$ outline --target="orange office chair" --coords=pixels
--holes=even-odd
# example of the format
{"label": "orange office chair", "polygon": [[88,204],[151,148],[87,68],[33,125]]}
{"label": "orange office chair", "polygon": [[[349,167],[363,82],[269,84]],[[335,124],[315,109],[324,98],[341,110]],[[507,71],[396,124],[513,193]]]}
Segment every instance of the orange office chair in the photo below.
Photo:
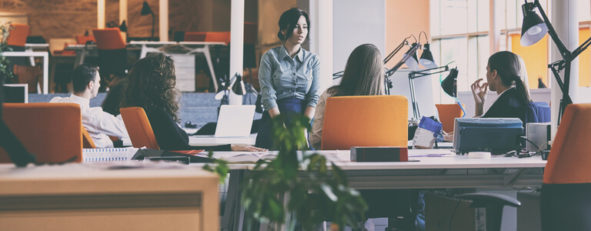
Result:
{"label": "orange office chair", "polygon": [[83,126],[82,128],[83,146],[83,148],[96,148],[96,146],[92,138],[85,128]]}
{"label": "orange office chair", "polygon": [[230,42],[230,32],[206,32],[205,39],[206,42],[223,42],[227,44],[231,43]]}
{"label": "orange office chair", "polygon": [[126,128],[130,137],[133,147],[137,148],[146,147],[152,149],[158,150],[160,149],[153,131],[147,116],[143,108],[139,107],[126,107],[124,108],[120,108],[120,112]]}
{"label": "orange office chair", "polygon": [[17,49],[14,50],[20,50],[24,51],[24,49],[26,42],[27,37],[29,34],[30,27],[28,25],[22,24],[11,24],[12,30],[10,30],[10,33],[7,39],[6,44],[12,47]]}
{"label": "orange office chair", "polygon": [[90,35],[78,35],[75,37],[77,45],[78,44],[82,44],[83,45],[89,42],[93,42],[96,43],[94,36]]}
{"label": "orange office chair", "polygon": [[392,146],[407,147],[408,143],[407,139],[408,127],[408,100],[403,96],[344,96],[342,97],[332,97],[328,98],[325,110],[322,136],[321,149],[349,149],[353,146]]}
{"label": "orange office chair", "polygon": [[[407,147],[408,119],[408,102],[405,96],[387,95],[389,96],[356,96],[328,97],[324,114],[324,119],[321,142],[321,149],[333,149],[347,150],[354,146],[392,146]],[[388,217],[390,221],[397,220],[396,224],[390,224],[403,230],[409,230],[414,220],[408,202],[414,200],[415,191],[410,190],[360,190],[369,207],[367,218]]]}
{"label": "orange office chair", "polygon": [[448,133],[453,132],[454,128],[454,124],[455,118],[458,118],[463,116],[463,112],[458,104],[436,104],[437,112],[438,110],[439,119],[442,124],[443,128],[444,131]]}
{"label": "orange office chair", "polygon": [[572,104],[567,106],[554,140],[544,172],[541,194],[541,210],[542,230],[591,230],[591,197],[591,167],[591,151],[588,143],[591,139],[591,104]]}
{"label": "orange office chair", "polygon": [[119,28],[107,28],[105,29],[93,29],[93,33],[96,41],[99,57],[98,56],[99,69],[101,77],[101,84],[100,91],[103,92],[109,85],[110,81],[116,77],[123,77],[126,75],[127,63],[127,57],[126,44],[120,32]]}
{"label": "orange office chair", "polygon": [[[7,125],[15,135],[23,144],[28,151],[36,155],[38,162],[49,163],[59,163],[69,161],[82,162],[82,127],[80,105],[73,103],[9,103],[5,103],[4,106],[3,118]],[[0,148],[0,162],[5,163],[11,163],[4,149]]]}
{"label": "orange office chair", "polygon": [[188,32],[184,33],[184,41],[205,41],[205,39],[207,32]]}

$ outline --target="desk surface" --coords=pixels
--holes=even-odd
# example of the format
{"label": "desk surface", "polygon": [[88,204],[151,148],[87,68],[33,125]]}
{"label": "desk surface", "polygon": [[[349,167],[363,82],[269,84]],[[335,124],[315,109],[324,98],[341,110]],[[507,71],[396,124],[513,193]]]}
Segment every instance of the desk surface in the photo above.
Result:
{"label": "desk surface", "polygon": [[[457,155],[450,150],[446,149],[409,149],[409,162],[350,162],[350,152],[347,150],[335,150],[309,151],[306,153],[312,153],[316,152],[326,156],[328,160],[333,162],[344,170],[400,170],[423,169],[473,169],[496,168],[504,169],[505,168],[545,168],[546,161],[537,156],[526,158],[495,156],[485,159],[475,159],[471,158],[467,155]],[[214,157],[224,159],[231,160],[232,156],[249,153],[243,152],[214,152]],[[255,164],[233,164],[229,166],[233,169],[251,169]]]}
{"label": "desk surface", "polygon": [[212,146],[228,144],[241,144],[254,145],[256,140],[256,134],[251,134],[250,136],[244,137],[216,137],[212,135],[195,135],[189,136],[189,145],[194,146]]}
{"label": "desk surface", "polygon": [[172,41],[131,41],[127,44],[130,45],[151,45],[155,46],[174,45],[222,45],[226,45],[226,43],[222,42],[215,42],[195,41],[182,41],[178,42]]}
{"label": "desk surface", "polygon": [[151,168],[119,169],[107,169],[108,164],[103,165],[69,164],[58,166],[30,166],[26,168],[17,168],[12,164],[0,164],[0,195],[44,194],[61,193],[76,193],[139,192],[189,191],[201,188],[191,183],[196,179],[201,180],[210,179],[210,183],[217,184],[217,176],[196,166],[171,165],[154,168],[153,163]]}

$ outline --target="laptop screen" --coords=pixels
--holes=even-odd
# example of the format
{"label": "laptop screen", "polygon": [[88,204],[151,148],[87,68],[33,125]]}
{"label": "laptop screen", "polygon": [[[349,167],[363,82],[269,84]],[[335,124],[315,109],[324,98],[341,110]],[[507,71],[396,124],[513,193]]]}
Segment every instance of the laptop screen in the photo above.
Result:
{"label": "laptop screen", "polygon": [[251,128],[253,121],[255,110],[255,105],[222,105],[219,113],[215,135],[215,137],[242,137],[250,135]]}
{"label": "laptop screen", "polygon": [[4,102],[11,103],[28,103],[28,85],[26,84],[4,84]]}

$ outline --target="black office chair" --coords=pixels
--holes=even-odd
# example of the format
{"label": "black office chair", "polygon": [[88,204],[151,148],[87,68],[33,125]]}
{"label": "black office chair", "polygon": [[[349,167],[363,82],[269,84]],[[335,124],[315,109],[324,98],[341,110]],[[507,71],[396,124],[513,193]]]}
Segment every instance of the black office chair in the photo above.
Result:
{"label": "black office chair", "polygon": [[502,215],[504,206],[520,207],[521,203],[517,200],[508,196],[500,194],[483,192],[479,192],[475,193],[469,193],[457,195],[458,198],[471,200],[471,208],[486,208],[486,231],[500,231],[501,227]]}
{"label": "black office chair", "polygon": [[517,200],[508,196],[500,194],[484,192],[477,192],[475,193],[468,193],[449,196],[439,193],[427,193],[425,196],[426,209],[425,207],[426,230],[474,230],[475,227],[480,227],[485,226],[487,231],[501,231],[502,214],[504,206],[509,206],[518,207],[522,204]]}

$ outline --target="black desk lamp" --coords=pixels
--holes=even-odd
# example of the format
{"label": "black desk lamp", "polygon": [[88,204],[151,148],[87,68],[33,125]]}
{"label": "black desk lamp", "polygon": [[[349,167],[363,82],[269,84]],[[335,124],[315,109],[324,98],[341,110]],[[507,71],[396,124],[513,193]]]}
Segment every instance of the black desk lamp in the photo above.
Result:
{"label": "black desk lamp", "polygon": [[144,0],[143,5],[141,11],[141,15],[143,16],[147,15],[151,15],[152,17],[152,21],[151,36],[151,40],[154,40],[155,21],[155,18],[154,13],[147,2],[145,1]]}
{"label": "black desk lamp", "polygon": [[414,82],[413,80],[417,78],[428,76],[449,71],[449,75],[442,81],[441,86],[445,92],[449,95],[453,97],[457,97],[457,76],[458,72],[457,68],[450,69],[448,65],[443,66],[416,71],[409,72],[409,84],[410,88],[411,102],[413,110],[413,115],[414,119],[418,121],[420,118],[420,114],[418,105],[415,97]]}
{"label": "black desk lamp", "polygon": [[392,87],[392,83],[389,77],[393,75],[402,65],[409,62],[408,60],[412,58],[416,60],[416,55],[414,57],[411,55],[406,55],[409,54],[416,54],[416,53],[420,46],[421,45],[415,42],[411,46],[411,47],[406,53],[400,61],[392,68],[386,71],[385,75],[386,87],[386,94],[390,96],[390,88]]}
{"label": "black desk lamp", "polygon": [[[558,36],[538,0],[534,0],[534,2],[529,3],[525,0],[525,2],[522,6],[522,10],[524,15],[520,43],[524,46],[529,46],[534,44],[540,40],[548,33],[556,45],[563,59],[550,64],[548,66],[552,71],[561,90],[562,94],[562,98],[560,104],[558,118],[558,125],[567,105],[572,103],[572,100],[569,95],[570,70],[572,61],[590,45],[591,45],[591,38],[588,39],[572,52],[568,50]],[[544,21],[533,11],[536,7],[541,15]],[[561,80],[559,72],[564,70],[564,82]]]}
{"label": "black desk lamp", "polygon": [[430,50],[430,45],[428,41],[426,33],[423,30],[419,35],[419,42],[422,34],[423,35],[424,35],[426,41],[424,45],[423,46],[423,52],[420,58],[419,63],[426,68],[433,68],[437,67],[432,54]]}

